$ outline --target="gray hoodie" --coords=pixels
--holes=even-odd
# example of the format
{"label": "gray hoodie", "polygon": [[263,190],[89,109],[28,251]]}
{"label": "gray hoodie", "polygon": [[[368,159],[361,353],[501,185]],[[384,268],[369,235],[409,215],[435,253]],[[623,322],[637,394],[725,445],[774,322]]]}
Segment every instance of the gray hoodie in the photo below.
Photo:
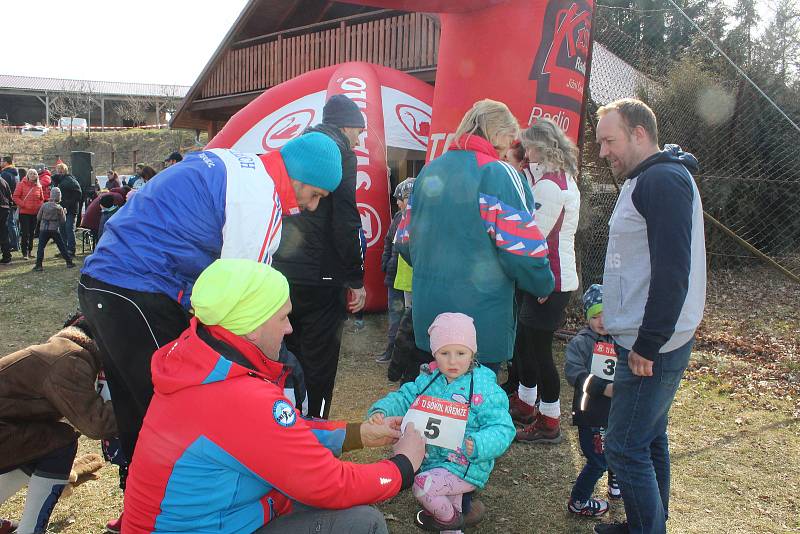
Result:
{"label": "gray hoodie", "polygon": [[691,154],[683,152],[675,145],[666,145],[664,150],[650,157],[637,166],[624,183],[609,223],[609,237],[603,281],[605,327],[619,345],[653,361],[658,354],[679,349],[692,339],[703,315],[706,286],[706,269],[703,216],[700,195],[691,173],[697,170],[697,161]]}

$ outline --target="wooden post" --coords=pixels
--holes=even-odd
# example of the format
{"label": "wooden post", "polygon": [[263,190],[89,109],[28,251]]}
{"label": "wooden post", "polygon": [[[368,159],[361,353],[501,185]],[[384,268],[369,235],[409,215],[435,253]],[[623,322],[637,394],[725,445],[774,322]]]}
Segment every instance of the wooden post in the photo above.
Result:
{"label": "wooden post", "polygon": [[133,157],[132,170],[132,174],[135,174],[138,156],[138,150],[133,150]]}
{"label": "wooden post", "polygon": [[345,41],[346,25],[345,21],[341,21],[339,28],[339,51],[337,61],[337,63],[341,63],[345,61]]}
{"label": "wooden post", "polygon": [[111,156],[111,169],[114,170],[115,170],[115,159],[116,152],[113,150],[112,149]]}

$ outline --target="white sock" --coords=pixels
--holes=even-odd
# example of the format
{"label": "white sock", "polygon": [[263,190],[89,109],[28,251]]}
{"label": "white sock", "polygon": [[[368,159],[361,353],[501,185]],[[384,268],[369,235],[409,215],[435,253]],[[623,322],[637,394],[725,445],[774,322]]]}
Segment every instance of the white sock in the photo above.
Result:
{"label": "white sock", "polygon": [[530,406],[534,406],[536,402],[537,396],[537,386],[531,387],[533,388],[526,387],[519,383],[518,388],[518,395],[519,399]]}
{"label": "white sock", "polygon": [[551,403],[540,401],[539,408],[540,413],[545,416],[553,418],[560,418],[560,400],[556,400],[555,402]]}
{"label": "white sock", "polygon": [[42,477],[33,474],[30,479],[23,514],[17,532],[21,534],[30,534],[36,532],[45,532],[52,512],[68,480],[64,480]]}
{"label": "white sock", "polygon": [[2,504],[16,493],[27,484],[30,477],[20,469],[17,469],[0,475],[0,504]]}

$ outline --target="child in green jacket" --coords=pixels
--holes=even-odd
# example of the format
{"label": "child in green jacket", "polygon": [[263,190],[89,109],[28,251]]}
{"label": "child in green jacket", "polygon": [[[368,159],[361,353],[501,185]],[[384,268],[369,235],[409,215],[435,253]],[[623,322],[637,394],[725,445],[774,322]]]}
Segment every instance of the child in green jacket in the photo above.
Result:
{"label": "child in green jacket", "polygon": [[416,516],[417,525],[429,531],[458,530],[464,525],[461,503],[463,494],[485,486],[497,457],[501,456],[513,441],[515,430],[508,411],[508,398],[497,383],[495,373],[476,362],[477,343],[473,318],[459,313],[443,313],[438,315],[428,330],[435,362],[430,364],[430,372],[421,374],[414,382],[407,383],[374,404],[368,412],[371,423],[380,423],[385,416],[406,416],[406,420],[412,417],[417,428],[421,427],[428,441],[425,459],[415,480],[413,492],[424,508]]}

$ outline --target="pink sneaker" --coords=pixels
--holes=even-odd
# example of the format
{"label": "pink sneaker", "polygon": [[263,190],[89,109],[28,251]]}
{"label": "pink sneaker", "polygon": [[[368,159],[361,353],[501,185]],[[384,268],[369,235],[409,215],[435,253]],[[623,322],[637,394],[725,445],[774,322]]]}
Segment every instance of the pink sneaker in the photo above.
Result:
{"label": "pink sneaker", "polygon": [[122,529],[124,511],[118,518],[110,521],[106,525],[106,532],[108,533],[119,534]]}

